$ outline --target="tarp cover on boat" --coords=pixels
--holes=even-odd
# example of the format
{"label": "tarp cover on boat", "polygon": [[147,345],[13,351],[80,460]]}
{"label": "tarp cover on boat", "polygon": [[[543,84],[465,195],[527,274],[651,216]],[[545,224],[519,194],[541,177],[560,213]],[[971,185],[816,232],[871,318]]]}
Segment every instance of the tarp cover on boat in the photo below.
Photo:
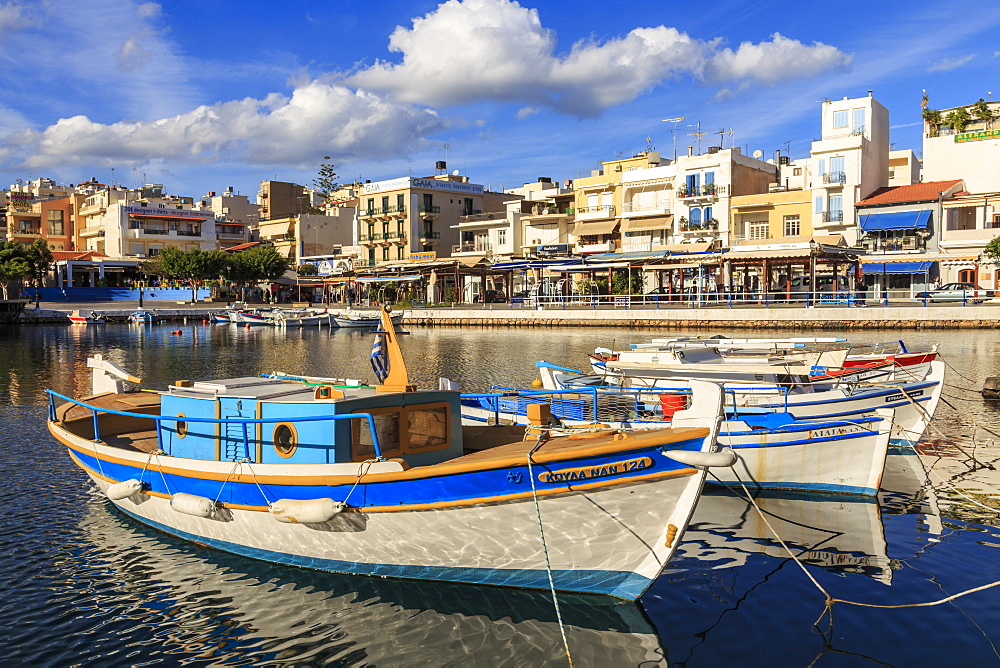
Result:
{"label": "tarp cover on boat", "polygon": [[860,214],[860,226],[863,231],[879,231],[927,228],[929,223],[932,211],[928,209],[922,210],[883,213],[866,213]]}

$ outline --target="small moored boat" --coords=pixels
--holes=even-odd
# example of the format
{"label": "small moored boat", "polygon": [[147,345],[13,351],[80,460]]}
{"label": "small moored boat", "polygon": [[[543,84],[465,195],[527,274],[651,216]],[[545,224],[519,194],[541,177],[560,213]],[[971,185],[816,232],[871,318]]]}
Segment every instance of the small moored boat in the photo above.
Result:
{"label": "small moored boat", "polygon": [[460,396],[456,391],[417,391],[409,381],[387,309],[373,347],[372,362],[380,386],[350,388],[256,377],[200,382],[177,381],[161,394],[123,391],[110,362],[96,361],[94,394],[83,401],[50,391],[49,431],[68,448],[71,457],[120,510],[140,521],[187,540],[263,560],[338,572],[533,588],[599,593],[632,599],[641,595],[674,554],[700,494],[707,466],[733,462],[731,453],[714,451],[722,403],[718,386],[696,382],[692,409],[675,417],[671,428],[625,433],[610,428],[581,436],[554,436],[544,427],[541,413],[534,428],[462,427]]}

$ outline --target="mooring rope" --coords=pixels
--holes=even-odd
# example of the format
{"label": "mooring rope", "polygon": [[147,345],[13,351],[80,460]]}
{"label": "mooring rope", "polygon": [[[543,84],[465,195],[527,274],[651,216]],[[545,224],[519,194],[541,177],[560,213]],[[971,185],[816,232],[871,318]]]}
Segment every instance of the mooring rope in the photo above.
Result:
{"label": "mooring rope", "polygon": [[977,592],[1000,586],[1000,581],[996,581],[966,590],[938,600],[914,603],[892,604],[879,604],[855,601],[834,597],[817,581],[798,557],[787,545],[768,520],[766,515],[737,474],[737,480],[746,498],[755,509],[768,529],[789,556],[812,583],[825,597],[824,611],[813,624],[818,625],[827,614],[832,614],[833,606],[838,603],[860,607],[887,609],[895,609],[925,607],[940,605]]}
{"label": "mooring rope", "polygon": [[547,547],[537,494],[532,465],[532,456],[548,438],[547,431],[542,431],[538,436],[535,444],[527,454],[527,466],[534,504],[542,545],[550,591],[553,602],[558,624],[568,663],[570,667],[574,665],[562,617],[557,594],[555,589],[549,553]]}

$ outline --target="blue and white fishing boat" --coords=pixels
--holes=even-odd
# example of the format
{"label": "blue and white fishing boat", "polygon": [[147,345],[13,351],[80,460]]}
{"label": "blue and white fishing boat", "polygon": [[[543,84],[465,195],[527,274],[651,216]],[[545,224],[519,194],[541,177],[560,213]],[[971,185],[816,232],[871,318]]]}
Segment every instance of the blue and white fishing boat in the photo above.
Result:
{"label": "blue and white fishing boat", "polygon": [[[756,384],[741,382],[725,382],[724,376],[718,377],[726,391],[726,413],[732,417],[764,412],[788,413],[797,420],[857,419],[880,409],[894,409],[892,434],[890,438],[890,448],[909,448],[916,444],[930,423],[940,398],[944,383],[945,363],[939,359],[929,363],[930,370],[922,380],[849,381],[840,380],[836,384],[801,382],[790,376],[788,385],[767,385],[764,377]],[[668,379],[644,376],[586,374],[580,371],[542,361],[536,364],[543,389],[569,389],[587,386],[624,387],[668,390],[682,388],[687,381],[682,375]]]}
{"label": "blue and white fishing boat", "polygon": [[97,486],[125,514],[178,537],[258,559],[337,572],[607,594],[631,600],[641,595],[673,556],[698,499],[708,465],[731,463],[731,453],[714,451],[721,414],[721,391],[710,383],[693,385],[695,406],[667,429],[627,432],[610,430],[579,436],[557,436],[538,425],[526,436],[524,427],[463,429],[458,391],[417,391],[410,383],[387,309],[373,347],[372,366],[381,383],[375,388],[342,388],[256,377],[202,382],[177,381],[162,393],[124,392],[119,381],[123,373],[105,360],[94,360],[96,392],[84,401],[50,391],[49,429]]}
{"label": "blue and white fishing boat", "polygon": [[147,324],[151,324],[157,322],[158,318],[154,312],[142,309],[137,309],[137,310],[128,315],[128,323]]}
{"label": "blue and white fishing boat", "polygon": [[[723,421],[719,434],[719,443],[732,449],[737,458],[733,467],[714,468],[708,483],[743,484],[752,489],[819,492],[875,496],[878,492],[886,458],[893,418],[893,410],[880,409],[871,415],[849,419],[796,421],[790,414],[764,411],[739,415]],[[468,424],[526,424],[529,406],[545,403],[568,433],[597,424],[624,430],[659,428],[671,422],[691,400],[690,393],[626,389],[622,388],[567,390],[553,392],[492,388],[493,393],[463,395],[463,420]]]}

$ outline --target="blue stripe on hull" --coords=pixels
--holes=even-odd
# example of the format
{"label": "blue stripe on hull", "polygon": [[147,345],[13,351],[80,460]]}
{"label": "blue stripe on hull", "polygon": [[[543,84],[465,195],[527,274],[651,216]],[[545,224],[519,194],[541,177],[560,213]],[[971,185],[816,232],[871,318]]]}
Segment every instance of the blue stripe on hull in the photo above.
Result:
{"label": "blue stripe on hull", "polygon": [[[338,573],[512,587],[547,590],[549,586],[546,570],[468,568],[456,568],[392,564],[360,563],[307,557],[245,546],[182,531],[138,515],[116,505],[117,509],[138,521],[171,535],[220,550],[263,561]],[[653,581],[635,573],[620,571],[596,571],[552,570],[552,576],[558,590],[608,595],[629,600],[637,600]]]}
{"label": "blue stripe on hull", "polygon": [[[758,489],[788,491],[796,491],[873,496],[877,494],[878,489],[865,487],[814,483],[772,483],[751,481],[746,483],[747,489],[753,490]],[[724,482],[712,479],[706,479],[706,485],[726,487],[742,491],[737,483]]]}
{"label": "blue stripe on hull", "polygon": [[[348,500],[352,506],[391,506],[471,500],[531,492],[527,466],[519,465],[417,479],[374,483],[349,484],[334,486],[325,485],[269,484],[259,485],[254,482],[236,482],[199,478],[196,471],[184,475],[148,470],[137,464],[121,464],[99,459],[82,449],[71,449],[86,469],[118,481],[134,478],[142,480],[151,491],[163,494],[184,492],[238,505],[265,506],[276,498],[309,499],[329,497],[339,500]],[[542,473],[570,469],[607,467],[623,461],[644,458],[651,460],[652,464],[644,468],[595,477],[591,480],[567,480],[559,482],[538,482],[539,490],[567,487],[575,482],[629,482],[631,478],[672,471],[681,475],[695,471],[663,455],[660,445],[609,455],[599,455],[534,465],[536,480]],[[699,450],[702,444],[701,438],[668,444],[670,449],[685,450]],[[168,466],[183,466],[183,461],[164,458],[160,462]],[[248,473],[258,464],[250,464],[241,473]],[[268,498],[260,491],[263,486]]]}

